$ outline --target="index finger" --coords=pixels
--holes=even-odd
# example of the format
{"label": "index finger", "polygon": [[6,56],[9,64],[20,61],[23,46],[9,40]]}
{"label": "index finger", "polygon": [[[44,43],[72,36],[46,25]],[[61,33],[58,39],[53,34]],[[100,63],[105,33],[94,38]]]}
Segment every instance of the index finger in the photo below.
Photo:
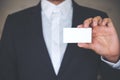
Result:
{"label": "index finger", "polygon": [[88,28],[92,22],[93,18],[89,18],[85,20],[83,24],[84,28]]}

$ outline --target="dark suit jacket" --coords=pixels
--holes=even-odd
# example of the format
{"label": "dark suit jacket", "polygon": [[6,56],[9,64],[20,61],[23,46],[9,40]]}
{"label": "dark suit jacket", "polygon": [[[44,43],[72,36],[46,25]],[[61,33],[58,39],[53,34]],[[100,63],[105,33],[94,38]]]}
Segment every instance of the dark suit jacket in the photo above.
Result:
{"label": "dark suit jacket", "polygon": [[[96,54],[91,50],[81,48],[77,47],[77,44],[68,44],[60,69],[59,74],[56,76],[51,63],[45,43],[43,36],[42,30],[41,11],[41,6],[40,4],[38,5],[13,14],[9,15],[6,21],[3,33],[2,40],[2,46],[0,56],[0,80],[96,80],[97,78],[98,69],[103,69],[106,64],[104,63],[101,64],[100,56]],[[96,10],[80,6],[73,1],[73,21],[72,26],[76,26],[83,23],[84,20],[90,17],[101,16],[104,18],[108,16],[103,12]],[[118,79],[113,79],[116,80]]]}

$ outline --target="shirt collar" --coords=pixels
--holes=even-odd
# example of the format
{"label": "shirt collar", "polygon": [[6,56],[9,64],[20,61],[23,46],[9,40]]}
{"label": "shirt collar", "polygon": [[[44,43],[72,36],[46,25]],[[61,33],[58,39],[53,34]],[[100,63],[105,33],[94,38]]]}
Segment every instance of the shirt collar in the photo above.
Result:
{"label": "shirt collar", "polygon": [[66,0],[59,4],[60,5],[55,5],[50,2],[47,0],[41,0],[42,13],[43,11],[47,17],[50,18],[52,14],[53,10],[58,9],[56,10],[60,10],[60,12],[61,12],[63,16],[67,16],[72,9],[72,0]]}

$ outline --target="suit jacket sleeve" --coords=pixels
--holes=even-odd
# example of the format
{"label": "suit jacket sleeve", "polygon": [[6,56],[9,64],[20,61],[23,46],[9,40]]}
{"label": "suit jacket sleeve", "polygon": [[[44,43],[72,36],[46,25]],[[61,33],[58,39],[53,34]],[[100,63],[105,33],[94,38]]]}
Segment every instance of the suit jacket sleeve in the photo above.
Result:
{"label": "suit jacket sleeve", "polygon": [[120,70],[119,69],[115,69],[110,66],[106,63],[102,61],[101,62],[100,69],[99,69],[101,77],[102,80],[120,80]]}
{"label": "suit jacket sleeve", "polygon": [[16,79],[17,75],[16,76],[17,72],[17,68],[16,70],[17,67],[16,60],[17,62],[16,57],[16,56],[14,52],[15,50],[15,46],[13,45],[14,43],[13,39],[12,41],[13,37],[13,30],[14,32],[13,28],[14,30],[13,26],[14,26],[12,21],[9,15],[8,17],[5,24],[3,34],[1,40],[1,45],[0,60],[0,80],[18,80]]}

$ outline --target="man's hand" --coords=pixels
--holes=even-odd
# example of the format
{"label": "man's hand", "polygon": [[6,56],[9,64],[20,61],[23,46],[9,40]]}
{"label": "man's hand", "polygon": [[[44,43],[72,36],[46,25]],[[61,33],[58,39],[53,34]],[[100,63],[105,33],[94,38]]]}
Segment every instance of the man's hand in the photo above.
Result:
{"label": "man's hand", "polygon": [[92,29],[92,43],[78,43],[78,46],[81,47],[94,50],[96,53],[100,55],[106,59],[111,62],[117,62],[119,60],[120,52],[120,44],[118,36],[114,26],[110,18],[106,18],[102,19],[100,16],[96,16],[98,17],[90,18],[86,19],[83,24],[79,25],[78,28],[80,27],[81,28],[86,28],[91,27]]}

